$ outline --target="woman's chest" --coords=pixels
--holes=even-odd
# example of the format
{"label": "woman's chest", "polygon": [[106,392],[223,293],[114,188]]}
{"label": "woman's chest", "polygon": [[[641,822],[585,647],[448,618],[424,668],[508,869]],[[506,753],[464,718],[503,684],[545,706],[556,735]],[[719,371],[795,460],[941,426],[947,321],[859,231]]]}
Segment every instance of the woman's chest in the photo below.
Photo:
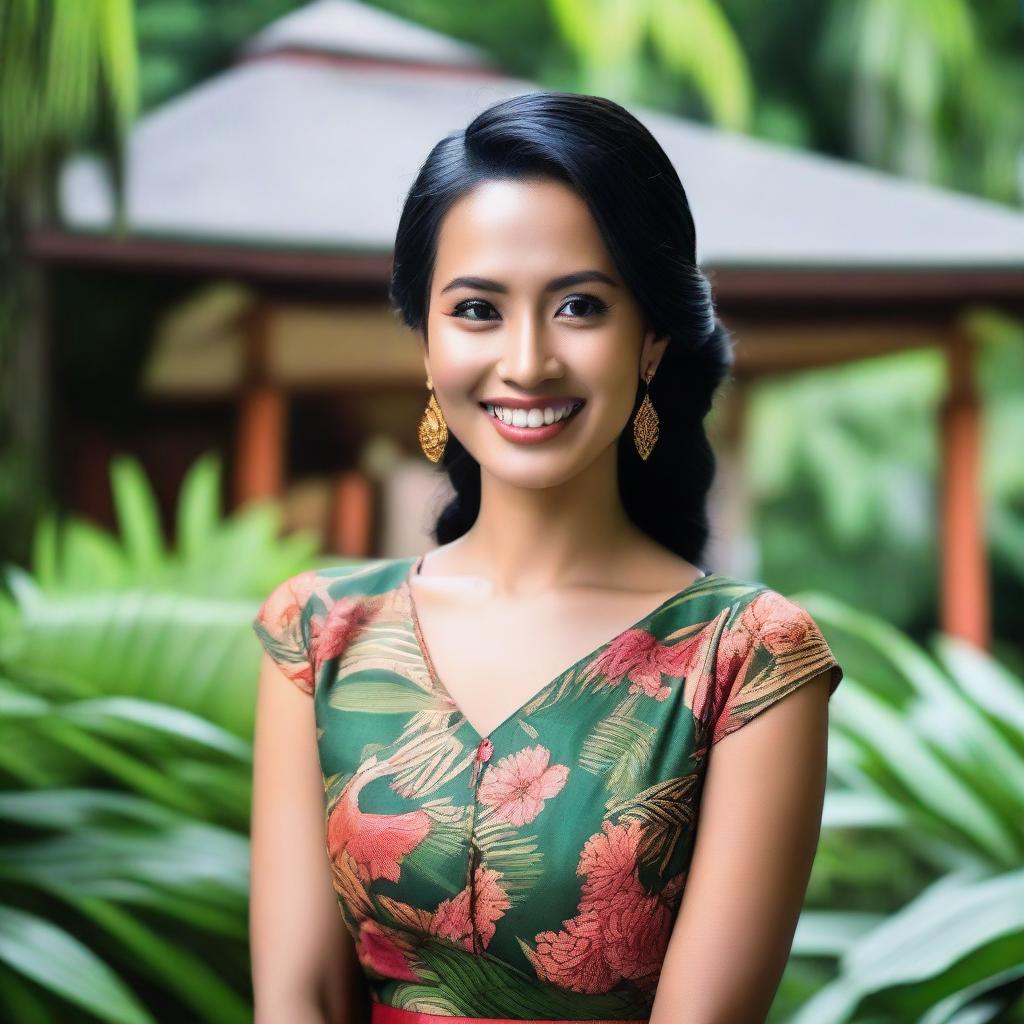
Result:
{"label": "woman's chest", "polygon": [[554,605],[548,608],[506,606],[481,609],[424,602],[419,609],[413,629],[433,687],[447,697],[481,737],[490,735],[553,682],[594,651],[610,635],[604,627],[571,608]]}
{"label": "woman's chest", "polygon": [[[429,707],[398,713],[326,709],[321,716],[321,763],[324,770],[327,850],[338,877],[346,879],[338,892],[348,920],[356,928],[367,918],[407,936],[414,947],[442,939],[476,955],[485,952],[516,971],[571,986],[571,978],[562,976],[564,944],[595,920],[612,922],[628,911],[651,928],[641,974],[645,976],[660,965],[690,863],[704,773],[703,759],[695,758],[695,734],[682,701],[670,712],[664,700],[654,715],[645,695],[609,692],[574,693],[575,679],[556,698],[510,718],[489,737],[481,738],[459,713]],[[610,973],[593,992],[608,991],[625,979]]]}
{"label": "woman's chest", "polygon": [[[341,627],[346,639],[339,656],[322,669],[315,697],[322,749],[338,772],[355,772],[367,751],[388,747],[401,764],[444,751],[446,769],[428,775],[430,791],[445,788],[468,764],[469,751],[487,737],[497,758],[514,752],[518,744],[533,740],[574,760],[600,750],[611,774],[593,771],[612,796],[622,797],[631,784],[646,778],[638,768],[623,774],[623,765],[643,762],[655,776],[684,770],[703,740],[692,710],[700,681],[695,665],[706,675],[708,651],[698,624],[682,627],[671,617],[645,616],[626,628],[612,620],[613,607],[600,616],[562,605],[563,620],[554,625],[534,611],[510,611],[507,617],[420,613],[409,593],[401,588],[369,602],[352,604]],[[429,614],[432,629],[429,648],[423,631]]]}
{"label": "woman's chest", "polygon": [[[672,649],[658,629],[629,631],[580,658],[532,695],[516,692],[509,715],[485,738],[432,676],[405,606],[388,600],[374,603],[352,628],[342,655],[319,678],[315,700],[325,790],[326,838],[341,903],[354,930],[373,926],[426,956],[435,941],[452,943],[469,953],[489,952],[517,976],[562,982],[562,949],[579,927],[632,914],[646,923],[644,951],[622,949],[615,963],[629,962],[638,977],[647,977],[660,962],[688,869],[704,772],[704,735],[691,710],[693,692],[679,648]],[[632,976],[604,972],[592,991],[609,991]],[[483,684],[494,685],[497,679],[484,662],[480,668]]]}
{"label": "woman's chest", "polygon": [[405,599],[416,645],[434,689],[449,699],[481,736],[487,736],[552,686],[586,666],[607,644],[623,640],[653,638],[643,617],[655,600],[636,594],[623,603],[623,596],[610,593],[601,597],[583,593],[528,600],[486,600],[429,588],[412,590],[411,586]]}

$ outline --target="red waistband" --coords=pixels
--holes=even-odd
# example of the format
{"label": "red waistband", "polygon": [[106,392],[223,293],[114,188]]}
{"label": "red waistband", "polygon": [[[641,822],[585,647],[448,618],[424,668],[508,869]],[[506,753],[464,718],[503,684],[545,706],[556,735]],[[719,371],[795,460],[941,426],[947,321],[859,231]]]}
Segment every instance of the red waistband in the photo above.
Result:
{"label": "red waistband", "polygon": [[[372,1002],[371,1024],[524,1024],[523,1019],[484,1017],[454,1016],[407,1010],[380,1003]],[[596,1020],[561,1020],[546,1019],[526,1021],[525,1024],[649,1024],[648,1019],[638,1020],[610,1019]]]}

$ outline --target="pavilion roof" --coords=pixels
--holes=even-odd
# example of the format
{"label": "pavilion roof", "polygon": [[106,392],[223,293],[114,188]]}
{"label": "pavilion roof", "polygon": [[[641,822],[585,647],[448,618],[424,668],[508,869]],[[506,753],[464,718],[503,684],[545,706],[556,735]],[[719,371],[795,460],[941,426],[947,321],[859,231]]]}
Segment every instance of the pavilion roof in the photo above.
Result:
{"label": "pavilion roof", "polygon": [[[320,0],[269,25],[244,48],[242,61],[139,119],[127,147],[126,207],[129,238],[290,252],[389,254],[405,192],[431,147],[490,103],[540,86],[494,72],[480,51],[393,15],[347,0]],[[800,269],[1024,268],[1024,212],[986,200],[629,104],[662,144],[677,167],[695,214],[700,264],[710,267]],[[81,155],[65,165],[59,192],[64,233],[108,235],[113,221],[110,188],[98,162]]]}

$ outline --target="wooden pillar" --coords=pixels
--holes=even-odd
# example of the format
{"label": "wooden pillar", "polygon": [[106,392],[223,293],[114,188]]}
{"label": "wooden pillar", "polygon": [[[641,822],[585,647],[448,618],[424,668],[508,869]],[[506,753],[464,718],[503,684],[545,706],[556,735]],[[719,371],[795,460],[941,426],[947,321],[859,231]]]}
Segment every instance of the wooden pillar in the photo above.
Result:
{"label": "wooden pillar", "polygon": [[255,499],[280,498],[285,480],[288,404],[287,396],[283,389],[269,382],[266,367],[268,309],[258,303],[246,317],[243,388],[240,400],[235,447],[234,502],[236,506]]}
{"label": "wooden pillar", "polygon": [[357,558],[369,558],[373,557],[375,498],[375,486],[366,473],[354,469],[340,473],[335,480],[328,541],[331,551],[346,557]]}
{"label": "wooden pillar", "polygon": [[981,404],[976,386],[974,341],[965,330],[958,328],[945,350],[948,376],[948,391],[941,407],[941,487],[940,503],[941,587],[940,624],[944,631],[987,649],[991,641],[991,613],[981,477]]}

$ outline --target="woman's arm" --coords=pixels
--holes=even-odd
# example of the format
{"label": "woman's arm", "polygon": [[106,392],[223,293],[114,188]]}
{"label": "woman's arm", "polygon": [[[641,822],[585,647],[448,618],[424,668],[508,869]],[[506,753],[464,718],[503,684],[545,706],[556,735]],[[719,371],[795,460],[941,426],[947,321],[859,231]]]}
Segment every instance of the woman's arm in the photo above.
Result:
{"label": "woman's arm", "polygon": [[756,1024],[765,1020],[787,963],[820,835],[827,757],[829,674],[826,670],[787,695],[776,706],[713,745],[701,800],[693,856],[654,1003],[650,1024]]}
{"label": "woman's arm", "polygon": [[267,654],[262,657],[256,710],[251,827],[250,945],[256,1024],[361,1024],[369,1018],[369,1003],[352,941],[338,907],[326,851],[322,777],[319,759],[312,697],[295,686]]}

